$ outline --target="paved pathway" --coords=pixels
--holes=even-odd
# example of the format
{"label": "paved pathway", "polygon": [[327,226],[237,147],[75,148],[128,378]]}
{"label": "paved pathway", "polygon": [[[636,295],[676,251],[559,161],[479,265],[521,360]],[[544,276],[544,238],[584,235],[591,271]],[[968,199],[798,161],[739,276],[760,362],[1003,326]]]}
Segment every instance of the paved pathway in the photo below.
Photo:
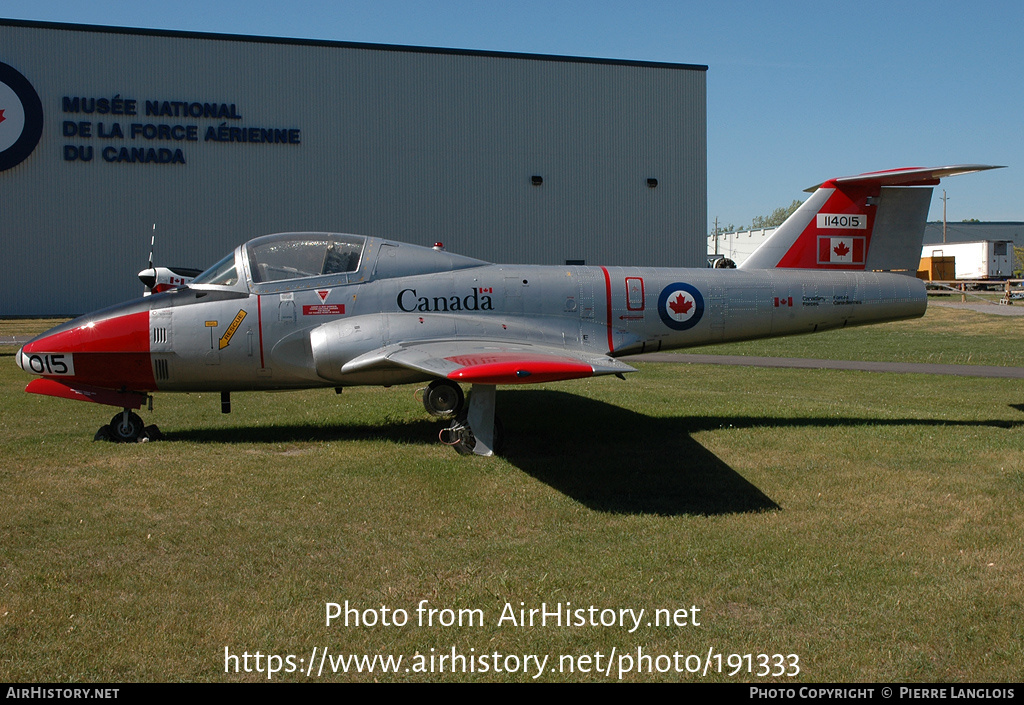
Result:
{"label": "paved pathway", "polygon": [[729,365],[797,369],[823,369],[899,373],[912,373],[1012,379],[1024,379],[1024,368],[974,365],[853,361],[814,359],[765,357],[732,355],[708,355],[665,352],[621,358],[626,361]]}
{"label": "paved pathway", "polygon": [[965,304],[957,300],[937,300],[933,298],[929,298],[928,305],[949,308],[953,308],[966,309],[989,314],[1009,316],[1024,316],[1024,300],[1015,300],[1013,304],[1009,305],[1000,305],[996,303],[988,303],[978,300],[971,301],[969,296],[968,300]]}

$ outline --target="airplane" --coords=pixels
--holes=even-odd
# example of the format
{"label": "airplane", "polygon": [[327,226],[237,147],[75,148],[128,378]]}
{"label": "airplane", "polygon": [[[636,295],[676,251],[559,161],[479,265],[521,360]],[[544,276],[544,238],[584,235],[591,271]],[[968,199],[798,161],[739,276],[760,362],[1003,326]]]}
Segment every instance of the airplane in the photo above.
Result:
{"label": "airplane", "polygon": [[155,293],[159,293],[186,286],[200,274],[201,270],[192,268],[156,266],[150,265],[145,269],[140,271],[138,276],[144,287],[143,296],[148,296]]}
{"label": "airplane", "polygon": [[160,293],[185,286],[202,273],[202,270],[191,268],[154,266],[154,256],[156,229],[156,224],[154,224],[151,239],[151,246],[147,268],[140,271],[137,275],[144,286],[143,297],[148,296],[154,293]]}
{"label": "airplane", "polygon": [[[25,391],[121,408],[98,436],[121,442],[139,441],[147,432],[136,411],[158,391],[221,392],[222,412],[230,412],[230,392],[427,383],[421,400],[428,414],[451,419],[438,438],[463,454],[491,455],[501,446],[503,430],[494,413],[497,385],[542,383],[635,371],[622,356],[725,342],[797,334],[919,317],[927,308],[925,285],[915,275],[933,186],[942,178],[1000,167],[972,164],[929,168],[906,168],[831,179],[807,190],[813,194],[737,269],[495,264],[446,251],[362,235],[330,233],[284,233],[261,236],[246,242],[182,287],[85,315],[34,338],[16,353],[17,365],[35,376]],[[472,387],[467,402],[461,384]]]}

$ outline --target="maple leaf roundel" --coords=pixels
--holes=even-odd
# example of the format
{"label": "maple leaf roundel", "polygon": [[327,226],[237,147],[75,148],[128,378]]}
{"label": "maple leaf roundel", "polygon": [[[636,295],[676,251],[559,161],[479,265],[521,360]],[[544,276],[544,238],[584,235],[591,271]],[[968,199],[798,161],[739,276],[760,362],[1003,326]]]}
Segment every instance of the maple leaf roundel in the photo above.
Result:
{"label": "maple leaf roundel", "polygon": [[704,300],[699,290],[690,284],[682,283],[674,283],[665,287],[660,294],[658,302],[658,311],[663,322],[670,328],[678,331],[687,330],[695,326],[702,318],[704,310]]}

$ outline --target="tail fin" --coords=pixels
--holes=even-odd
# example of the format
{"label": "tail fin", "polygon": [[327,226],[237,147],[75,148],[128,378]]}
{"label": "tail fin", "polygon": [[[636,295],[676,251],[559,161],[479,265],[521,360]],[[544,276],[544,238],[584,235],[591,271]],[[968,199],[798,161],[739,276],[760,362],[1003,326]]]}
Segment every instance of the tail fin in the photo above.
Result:
{"label": "tail fin", "polygon": [[975,172],[999,167],[984,165],[960,165],[934,168],[907,168],[836,178],[807,189],[812,194],[739,268],[748,269],[794,268],[836,270],[917,270],[932,190],[942,177]]}

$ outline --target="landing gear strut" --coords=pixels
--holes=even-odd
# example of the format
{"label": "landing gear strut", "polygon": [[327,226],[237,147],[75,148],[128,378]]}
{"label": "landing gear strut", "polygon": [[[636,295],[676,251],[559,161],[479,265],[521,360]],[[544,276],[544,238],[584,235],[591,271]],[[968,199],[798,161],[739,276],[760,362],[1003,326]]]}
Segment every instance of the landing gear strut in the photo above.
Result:
{"label": "landing gear strut", "polygon": [[[458,453],[466,455],[478,453],[477,439],[473,431],[468,424],[465,416],[455,420],[440,432],[439,437],[442,442],[453,447]],[[503,427],[499,418],[495,417],[494,422],[491,452],[480,452],[481,455],[491,455],[500,453],[503,445],[504,436]],[[479,450],[484,450],[482,445]]]}
{"label": "landing gear strut", "polygon": [[492,385],[474,384],[469,397],[469,408],[467,414],[459,416],[446,428],[440,432],[439,437],[442,442],[453,447],[459,454],[472,454],[491,456],[500,450],[503,440],[503,429],[500,422],[495,415],[496,386]]}

